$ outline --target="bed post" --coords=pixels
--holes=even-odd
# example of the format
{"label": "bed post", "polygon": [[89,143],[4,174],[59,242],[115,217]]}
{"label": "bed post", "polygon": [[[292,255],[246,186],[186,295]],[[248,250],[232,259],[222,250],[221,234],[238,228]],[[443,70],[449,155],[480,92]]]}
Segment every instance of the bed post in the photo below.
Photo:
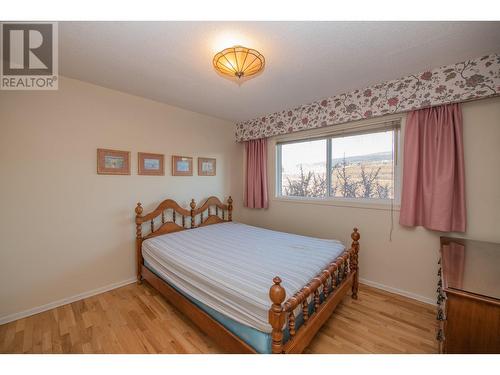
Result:
{"label": "bed post", "polygon": [[272,327],[272,354],[281,354],[283,350],[283,327],[285,320],[285,312],[283,311],[282,304],[285,300],[286,294],[285,290],[280,284],[282,280],[277,276],[273,279],[274,285],[270,289],[269,294],[270,298],[273,303],[269,311],[269,322]]}
{"label": "bed post", "polygon": [[231,196],[229,196],[228,201],[228,221],[232,221],[232,216],[233,204],[232,206],[233,201]]}
{"label": "bed post", "polygon": [[194,228],[195,226],[195,218],[194,211],[196,207],[196,204],[194,199],[192,199],[190,203],[191,213],[191,228]]}
{"label": "bed post", "polygon": [[351,247],[352,251],[350,261],[351,270],[355,273],[354,275],[352,287],[352,298],[357,300],[358,296],[359,276],[358,256],[359,248],[359,243],[360,235],[358,231],[358,228],[354,228],[351,237],[353,241]]}
{"label": "bed post", "polygon": [[141,270],[143,262],[142,251],[142,215],[143,209],[139,201],[135,209],[136,217],[135,222],[136,220],[136,250],[137,272],[137,283],[141,285],[142,281]]}

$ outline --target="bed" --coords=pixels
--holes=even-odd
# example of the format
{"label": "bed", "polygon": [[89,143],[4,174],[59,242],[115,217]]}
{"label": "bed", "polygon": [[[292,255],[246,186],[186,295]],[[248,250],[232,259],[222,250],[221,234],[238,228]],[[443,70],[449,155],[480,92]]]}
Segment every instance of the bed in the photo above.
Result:
{"label": "bed", "polygon": [[210,197],[199,206],[192,200],[189,209],[185,209],[173,200],[167,199],[151,212],[143,215],[143,207],[139,202],[135,208],[136,226],[137,277],[139,283],[145,280],[188,317],[203,331],[229,353],[299,353],[303,351],[342,299],[351,291],[353,299],[357,299],[358,283],[358,269],[359,233],[356,227],[351,235],[353,242],[348,250],[340,241],[315,238],[275,231],[232,222],[232,198],[225,205],[216,197]]}

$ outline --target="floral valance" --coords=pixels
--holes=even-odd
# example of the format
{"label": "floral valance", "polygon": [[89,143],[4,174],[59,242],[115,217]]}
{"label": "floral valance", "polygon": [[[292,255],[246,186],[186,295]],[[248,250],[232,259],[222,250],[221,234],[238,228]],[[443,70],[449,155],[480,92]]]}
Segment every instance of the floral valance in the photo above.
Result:
{"label": "floral valance", "polygon": [[241,122],[236,125],[236,138],[238,142],[333,125],[363,119],[404,112],[443,104],[475,100],[493,96],[500,95],[500,54],[493,54],[452,65],[446,66],[378,84],[359,90],[327,98],[291,109],[278,112],[247,121]]}

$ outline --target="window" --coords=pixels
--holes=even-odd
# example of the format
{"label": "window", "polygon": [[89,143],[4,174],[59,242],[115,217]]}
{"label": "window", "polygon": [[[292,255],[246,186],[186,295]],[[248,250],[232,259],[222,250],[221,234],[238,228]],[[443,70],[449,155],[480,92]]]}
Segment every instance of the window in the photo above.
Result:
{"label": "window", "polygon": [[338,135],[306,140],[277,143],[277,195],[284,197],[304,197],[315,198],[389,200],[394,198],[395,194],[396,169],[398,138],[399,131],[394,123],[375,130]]}
{"label": "window", "polygon": [[326,175],[327,156],[326,149],[327,139],[321,139],[302,142],[292,143],[281,145],[281,173],[282,187],[281,194],[285,196],[320,197],[325,197],[327,192]]}

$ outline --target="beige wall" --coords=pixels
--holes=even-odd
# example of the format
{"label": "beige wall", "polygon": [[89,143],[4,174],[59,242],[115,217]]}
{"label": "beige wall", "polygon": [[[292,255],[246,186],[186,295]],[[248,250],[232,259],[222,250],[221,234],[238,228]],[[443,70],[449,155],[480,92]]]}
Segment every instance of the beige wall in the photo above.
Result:
{"label": "beige wall", "polygon": [[[268,143],[270,156],[268,164],[271,200],[269,210],[243,210],[241,220],[249,224],[261,226],[277,230],[327,238],[336,238],[347,242],[353,227],[359,226],[361,234],[360,276],[367,283],[429,302],[433,302],[435,298],[437,264],[440,234],[420,228],[410,229],[398,225],[399,211],[394,212],[394,229],[391,242],[389,238],[391,211],[386,209],[358,208],[285,201],[273,199],[275,166],[273,157],[275,138],[271,138]],[[467,207],[468,211],[468,233],[457,235],[469,238],[500,242],[500,169],[500,97],[463,104]]]}
{"label": "beige wall", "polygon": [[[232,123],[71,79],[61,78],[58,92],[0,92],[0,208],[0,318],[82,293],[127,281],[134,277],[135,269],[133,212],[136,202],[141,201],[148,210],[167,197],[173,197],[186,206],[191,197],[199,200],[213,194],[227,199],[231,191],[241,191],[241,179],[231,180],[234,168],[241,174],[240,148],[235,143]],[[171,154],[217,157],[217,177],[212,177],[184,177],[172,177],[170,171]],[[131,176],[96,175],[96,151],[98,147],[131,151]],[[137,176],[137,151],[165,154],[166,173],[165,177]]]}

